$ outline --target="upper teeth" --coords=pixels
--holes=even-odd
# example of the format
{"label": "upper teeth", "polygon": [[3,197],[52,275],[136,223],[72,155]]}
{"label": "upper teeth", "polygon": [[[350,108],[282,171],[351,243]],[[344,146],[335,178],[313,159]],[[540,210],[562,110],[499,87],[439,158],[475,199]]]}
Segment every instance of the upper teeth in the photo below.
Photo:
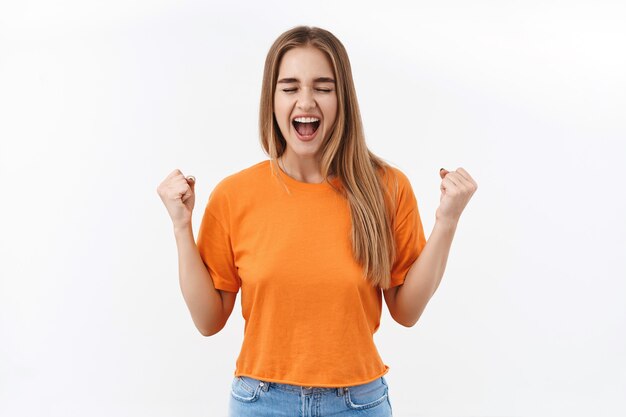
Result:
{"label": "upper teeth", "polygon": [[294,119],[296,122],[305,123],[318,122],[319,120],[318,118],[312,117],[298,117]]}

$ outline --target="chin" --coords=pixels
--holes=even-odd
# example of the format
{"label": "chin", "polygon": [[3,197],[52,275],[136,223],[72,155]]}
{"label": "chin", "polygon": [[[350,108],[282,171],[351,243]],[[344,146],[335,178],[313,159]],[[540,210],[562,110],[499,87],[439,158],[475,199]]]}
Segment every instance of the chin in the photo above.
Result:
{"label": "chin", "polygon": [[299,157],[304,157],[302,158],[311,157],[317,155],[320,148],[320,143],[299,143],[299,139],[295,139],[295,143],[292,142],[288,142],[287,145],[290,149],[291,152]]}

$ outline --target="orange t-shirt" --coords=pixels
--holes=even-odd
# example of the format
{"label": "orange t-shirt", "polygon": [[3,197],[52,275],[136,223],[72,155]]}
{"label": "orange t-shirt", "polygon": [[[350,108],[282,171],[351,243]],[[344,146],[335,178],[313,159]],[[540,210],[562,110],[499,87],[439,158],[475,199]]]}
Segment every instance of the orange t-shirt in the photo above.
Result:
{"label": "orange t-shirt", "polygon": [[[372,337],[379,327],[382,307],[382,290],[371,285],[362,276],[362,269],[353,258],[350,239],[351,215],[347,199],[339,194],[329,183],[311,184],[295,180],[266,160],[227,177],[217,184],[209,198],[200,227],[197,242],[201,257],[210,272],[215,288],[232,292],[241,291],[242,314],[245,320],[243,343],[236,364],[235,376],[247,376],[266,381],[306,386],[341,387],[363,384],[375,380],[388,372],[389,367],[382,362]],[[426,243],[415,197],[408,178],[396,168],[391,168],[398,181],[396,208],[395,236],[397,255],[391,272],[392,286],[400,285]]]}

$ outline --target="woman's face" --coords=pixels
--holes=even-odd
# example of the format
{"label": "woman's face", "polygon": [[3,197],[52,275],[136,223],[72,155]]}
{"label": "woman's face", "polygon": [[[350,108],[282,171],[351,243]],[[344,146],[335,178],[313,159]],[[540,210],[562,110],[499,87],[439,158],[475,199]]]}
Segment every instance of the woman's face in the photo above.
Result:
{"label": "woman's face", "polygon": [[338,108],[334,73],[330,61],[324,53],[315,47],[309,46],[293,48],[284,54],[280,64],[274,100],[274,114],[281,132],[287,143],[286,153],[301,157],[317,157],[320,146],[328,137],[335,123]]}

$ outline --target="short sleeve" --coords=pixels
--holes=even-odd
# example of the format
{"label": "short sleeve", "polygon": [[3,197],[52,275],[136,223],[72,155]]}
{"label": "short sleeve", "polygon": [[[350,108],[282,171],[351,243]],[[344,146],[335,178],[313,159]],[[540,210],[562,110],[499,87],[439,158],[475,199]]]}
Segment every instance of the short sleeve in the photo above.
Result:
{"label": "short sleeve", "polygon": [[229,203],[227,194],[222,183],[219,183],[209,197],[200,226],[197,241],[197,245],[203,262],[206,266],[211,276],[215,288],[237,293],[241,285],[234,259],[229,229]]}
{"label": "short sleeve", "polygon": [[394,235],[396,247],[396,256],[392,267],[390,288],[400,285],[404,282],[406,275],[426,244],[426,239],[415,195],[408,179],[399,169],[391,168],[396,175],[398,185],[396,199],[396,217],[394,225]]}

